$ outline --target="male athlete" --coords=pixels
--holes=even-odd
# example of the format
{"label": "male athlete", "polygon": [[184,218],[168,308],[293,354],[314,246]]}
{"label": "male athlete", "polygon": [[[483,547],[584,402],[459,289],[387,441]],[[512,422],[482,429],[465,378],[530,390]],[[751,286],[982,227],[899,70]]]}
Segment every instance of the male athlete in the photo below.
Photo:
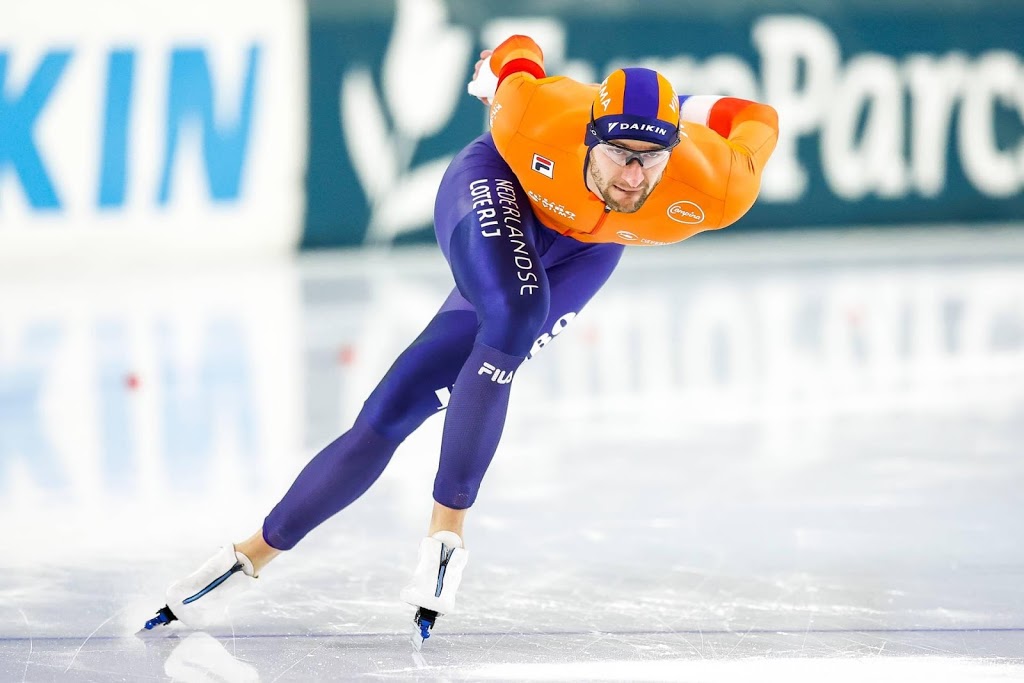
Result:
{"label": "male athlete", "polygon": [[427,637],[437,615],[451,612],[468,554],[462,540],[464,520],[498,445],[514,376],[542,332],[567,315],[578,313],[610,276],[626,246],[665,245],[733,223],[749,209],[757,196],[762,171],[777,141],[777,117],[772,107],[740,99],[705,96],[679,97],[664,76],[644,68],[615,70],[599,87],[545,74],[541,49],[528,37],[514,35],[491,52],[482,53],[498,83],[490,105],[490,129],[457,154],[441,181],[435,205],[435,232],[457,285],[426,328],[398,358],[365,403],[351,428],[312,459],[251,539],[224,548],[196,572],[168,588],[167,604],[145,628],[180,619],[191,625],[202,624],[205,609],[251,581],[280,552],[292,549],[307,533],[361,496],[380,475],[401,442],[437,410],[436,389],[450,387],[428,536],[422,540],[413,579],[400,596],[415,607],[418,643]]}

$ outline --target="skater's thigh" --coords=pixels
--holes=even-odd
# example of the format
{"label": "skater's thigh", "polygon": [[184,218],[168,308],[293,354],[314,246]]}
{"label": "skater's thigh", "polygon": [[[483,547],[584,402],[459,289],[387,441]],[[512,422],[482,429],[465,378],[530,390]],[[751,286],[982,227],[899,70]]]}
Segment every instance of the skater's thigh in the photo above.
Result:
{"label": "skater's thigh", "polygon": [[547,316],[549,305],[549,287],[537,244],[540,227],[518,181],[486,136],[466,148],[453,162],[442,180],[435,209],[435,227],[440,247],[451,267],[459,295],[471,304],[480,322],[479,342],[513,355],[525,355]]}

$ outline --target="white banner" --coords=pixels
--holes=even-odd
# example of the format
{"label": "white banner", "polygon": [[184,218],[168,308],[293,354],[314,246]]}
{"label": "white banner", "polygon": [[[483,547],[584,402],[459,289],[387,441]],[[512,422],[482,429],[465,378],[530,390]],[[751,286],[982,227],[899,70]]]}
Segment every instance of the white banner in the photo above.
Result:
{"label": "white banner", "polygon": [[76,259],[163,254],[179,257],[199,251],[283,251],[295,247],[301,231],[306,138],[306,37],[304,4],[288,0],[269,0],[255,4],[237,0],[186,0],[169,4],[153,0],[77,2],[70,0],[0,0],[0,262],[70,256]]}

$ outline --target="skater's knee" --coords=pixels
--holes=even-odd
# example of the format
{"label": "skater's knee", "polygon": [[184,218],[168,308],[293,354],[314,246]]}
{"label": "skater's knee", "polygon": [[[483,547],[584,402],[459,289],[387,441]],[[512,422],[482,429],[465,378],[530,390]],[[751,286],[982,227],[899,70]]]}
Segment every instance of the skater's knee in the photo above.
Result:
{"label": "skater's knee", "polygon": [[480,341],[489,346],[510,355],[524,356],[529,352],[543,325],[549,312],[550,300],[546,290],[537,290],[533,294],[521,295],[517,292],[505,292],[492,298],[481,312],[480,331]]}
{"label": "skater's knee", "polygon": [[421,388],[411,389],[404,392],[400,390],[384,393],[375,392],[364,402],[363,407],[357,418],[383,436],[399,443],[409,436],[428,417],[437,411],[437,407],[429,404],[437,402],[436,395]]}
{"label": "skater's knee", "polygon": [[425,420],[442,408],[436,391],[453,384],[473,346],[477,325],[477,317],[473,311],[457,310],[444,312],[436,316],[422,333],[398,358],[365,402],[359,417],[383,435],[400,443]]}

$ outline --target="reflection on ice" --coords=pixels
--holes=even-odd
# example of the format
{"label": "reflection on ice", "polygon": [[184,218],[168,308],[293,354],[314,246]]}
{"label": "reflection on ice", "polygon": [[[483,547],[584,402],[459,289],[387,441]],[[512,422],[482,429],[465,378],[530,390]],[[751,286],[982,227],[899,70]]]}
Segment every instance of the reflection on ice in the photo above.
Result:
{"label": "reflection on ice", "polygon": [[962,660],[952,662],[942,657],[909,657],[905,658],[864,658],[856,659],[800,658],[745,659],[652,661],[625,660],[552,664],[487,664],[458,672],[457,677],[464,680],[563,681],[570,680],[611,681],[634,680],[657,681],[701,681],[707,683],[735,683],[759,680],[785,681],[789,683],[818,683],[823,680],[838,683],[862,683],[869,680],[878,683],[902,683],[908,680],[927,680],[932,683],[945,683],[951,681],[1018,681],[1023,669],[1017,665],[1003,665],[991,662]]}
{"label": "reflection on ice", "polygon": [[247,683],[261,680],[259,674],[254,667],[235,658],[229,652],[218,640],[203,632],[195,632],[184,638],[171,652],[164,665],[164,673],[173,680],[190,681],[206,680],[211,681],[220,680]]}
{"label": "reflection on ice", "polygon": [[143,643],[131,636],[159,606],[168,582],[193,570],[218,545],[250,534],[311,454],[348,425],[374,383],[442,301],[451,283],[436,252],[350,257],[315,255],[290,263],[179,273],[66,274],[64,280],[0,278],[0,518],[8,551],[0,556],[0,680],[48,680],[65,670],[86,680],[126,674],[188,678],[311,680],[354,676],[486,679],[813,680],[1001,680],[1023,673],[1020,529],[1024,476],[1020,448],[1024,409],[1024,253],[981,232],[970,254],[955,241],[856,249],[789,239],[719,238],[662,253],[632,252],[606,289],[518,371],[505,436],[466,531],[475,558],[462,587],[459,613],[444,617],[418,660],[407,643],[411,611],[397,600],[426,521],[442,418],[434,418],[404,444],[372,492],[267,569],[256,592],[219,628]]}

